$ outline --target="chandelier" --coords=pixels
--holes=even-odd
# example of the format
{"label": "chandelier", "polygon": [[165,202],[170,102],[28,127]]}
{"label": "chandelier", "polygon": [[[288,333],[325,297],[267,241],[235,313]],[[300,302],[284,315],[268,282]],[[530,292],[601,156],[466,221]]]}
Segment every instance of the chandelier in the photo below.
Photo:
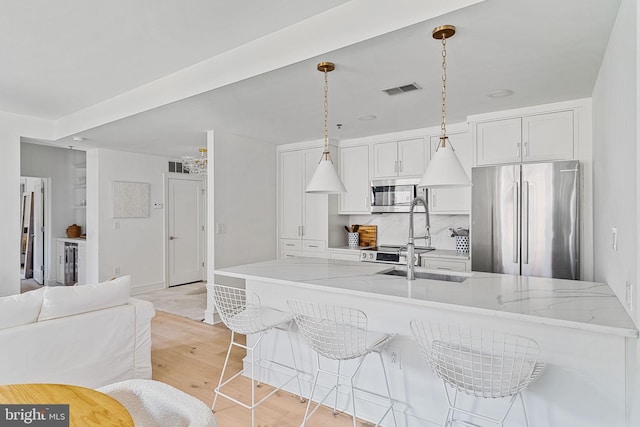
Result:
{"label": "chandelier", "polygon": [[192,156],[183,156],[182,158],[183,168],[191,174],[206,174],[207,168],[207,148],[199,148],[200,157]]}

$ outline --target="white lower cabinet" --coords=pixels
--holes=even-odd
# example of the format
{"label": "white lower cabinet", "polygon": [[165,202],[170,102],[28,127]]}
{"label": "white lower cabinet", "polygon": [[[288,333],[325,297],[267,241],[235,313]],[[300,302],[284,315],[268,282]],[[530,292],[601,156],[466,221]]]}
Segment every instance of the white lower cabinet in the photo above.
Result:
{"label": "white lower cabinet", "polygon": [[57,252],[56,275],[56,281],[60,283],[64,283],[65,277],[65,248],[64,241],[58,240],[56,243]]}
{"label": "white lower cabinet", "polygon": [[433,258],[424,255],[421,259],[421,266],[428,269],[439,270],[453,271],[460,272],[466,272],[470,271],[470,260],[466,259],[455,260],[453,259],[444,259],[440,257],[433,257]]}
{"label": "white lower cabinet", "polygon": [[340,249],[331,248],[329,251],[329,259],[337,260],[356,261],[360,261],[360,251],[357,249]]}
{"label": "white lower cabinet", "polygon": [[62,284],[68,285],[79,284],[86,284],[87,280],[86,275],[86,241],[82,239],[58,238],[56,244],[57,255],[56,262],[56,281]]}

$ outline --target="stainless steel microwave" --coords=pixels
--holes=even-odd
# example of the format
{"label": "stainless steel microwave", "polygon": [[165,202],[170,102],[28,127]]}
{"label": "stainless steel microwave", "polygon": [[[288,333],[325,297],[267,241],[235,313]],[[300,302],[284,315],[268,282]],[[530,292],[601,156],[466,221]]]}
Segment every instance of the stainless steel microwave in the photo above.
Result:
{"label": "stainless steel microwave", "polygon": [[[426,197],[426,189],[418,189],[419,179],[406,178],[402,179],[378,180],[371,181],[371,192],[370,196],[371,202],[371,213],[398,212],[410,212],[410,207],[412,202],[416,196]],[[416,212],[424,212],[422,205],[417,205],[414,210]]]}

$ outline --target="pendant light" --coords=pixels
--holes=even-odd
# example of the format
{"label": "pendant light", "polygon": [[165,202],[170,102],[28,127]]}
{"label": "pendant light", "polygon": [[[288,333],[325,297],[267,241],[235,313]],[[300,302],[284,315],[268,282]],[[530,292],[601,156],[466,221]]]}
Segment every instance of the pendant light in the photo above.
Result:
{"label": "pendant light", "polygon": [[454,26],[450,25],[445,25],[434,28],[432,35],[434,39],[440,39],[442,42],[442,87],[441,132],[440,140],[433,155],[419,184],[419,187],[437,188],[458,187],[471,186],[471,182],[468,176],[460,162],[448,138],[446,131],[446,82],[447,78],[446,71],[446,39],[453,36],[456,30]]}
{"label": "pendant light", "polygon": [[328,81],[327,74],[335,69],[335,65],[330,62],[322,62],[317,65],[318,71],[324,72],[324,150],[320,161],[314,173],[307,186],[305,192],[309,193],[326,194],[336,194],[346,192],[346,189],[335,169],[330,155],[328,143]]}

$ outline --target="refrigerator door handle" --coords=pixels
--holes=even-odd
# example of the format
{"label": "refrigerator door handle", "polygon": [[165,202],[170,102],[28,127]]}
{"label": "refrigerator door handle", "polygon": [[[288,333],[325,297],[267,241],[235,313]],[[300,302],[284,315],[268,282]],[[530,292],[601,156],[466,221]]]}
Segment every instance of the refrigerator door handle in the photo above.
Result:
{"label": "refrigerator door handle", "polygon": [[513,204],[514,209],[513,216],[513,263],[519,263],[519,213],[520,208],[519,191],[519,183],[514,181],[513,192],[514,201]]}
{"label": "refrigerator door handle", "polygon": [[528,264],[529,244],[529,181],[523,181],[522,186],[522,264]]}

